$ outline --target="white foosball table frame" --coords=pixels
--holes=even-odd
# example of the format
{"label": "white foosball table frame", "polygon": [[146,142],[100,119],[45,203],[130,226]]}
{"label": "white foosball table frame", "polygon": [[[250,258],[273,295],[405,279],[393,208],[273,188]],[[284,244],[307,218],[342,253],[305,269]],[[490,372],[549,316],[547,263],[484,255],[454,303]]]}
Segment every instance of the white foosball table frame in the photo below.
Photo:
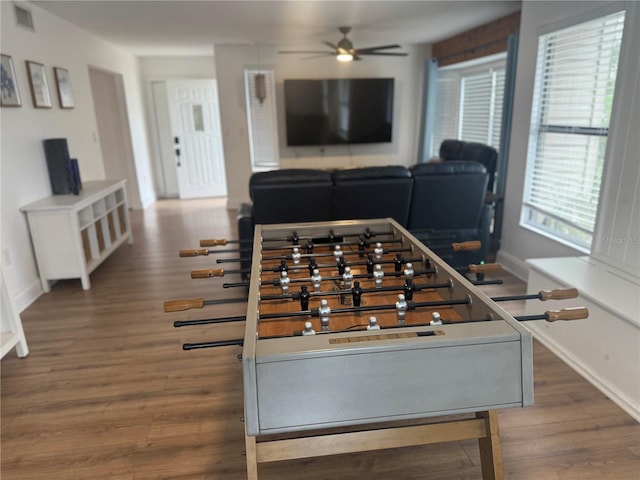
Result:
{"label": "white foosball table frame", "polygon": [[[514,318],[416,239],[392,219],[326,222],[291,225],[256,225],[243,352],[243,376],[245,403],[245,440],[248,480],[258,480],[258,464],[279,461],[471,439],[478,439],[483,480],[503,478],[497,409],[527,406],[533,404],[532,336]],[[471,298],[469,305],[454,307],[462,319],[486,318],[491,320],[457,325],[440,325],[445,335],[414,338],[371,340],[369,331],[355,331],[289,338],[259,338],[260,286],[263,238],[291,235],[293,229],[301,236],[325,234],[331,229],[346,234],[361,232],[367,228],[376,231],[391,231],[414,249],[414,253],[429,259],[437,271],[432,282],[451,282],[449,298]],[[416,326],[384,330],[417,332],[434,327]],[[346,336],[357,341],[349,343],[335,341]]]}

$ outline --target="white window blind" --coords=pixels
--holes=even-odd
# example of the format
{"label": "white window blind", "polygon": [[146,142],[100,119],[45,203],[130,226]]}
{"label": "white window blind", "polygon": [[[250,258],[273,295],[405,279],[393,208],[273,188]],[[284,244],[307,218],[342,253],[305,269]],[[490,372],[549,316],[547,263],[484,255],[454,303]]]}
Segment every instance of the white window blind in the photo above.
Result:
{"label": "white window blind", "polygon": [[591,245],[597,210],[613,99],[624,20],[623,11],[540,36],[539,41],[524,200],[522,224],[587,251]]}
{"label": "white window blind", "polygon": [[482,143],[498,148],[500,139],[505,76],[506,55],[502,54],[498,59],[492,57],[481,62],[475,61],[470,65],[466,63],[440,69],[438,73],[435,117],[436,121],[434,125],[431,156],[437,156],[441,142],[446,139],[457,139]]}
{"label": "white window blind", "polygon": [[[279,160],[276,108],[274,71],[266,69],[245,69],[245,88],[248,128],[252,171],[270,170],[278,168]],[[256,93],[256,76],[264,74],[264,97],[261,102]]]}

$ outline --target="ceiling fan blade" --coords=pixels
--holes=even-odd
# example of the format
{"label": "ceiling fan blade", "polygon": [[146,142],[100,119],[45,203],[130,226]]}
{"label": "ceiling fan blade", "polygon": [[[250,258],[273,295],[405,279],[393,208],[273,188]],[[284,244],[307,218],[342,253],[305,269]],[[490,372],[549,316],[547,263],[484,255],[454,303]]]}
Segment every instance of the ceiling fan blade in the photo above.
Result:
{"label": "ceiling fan blade", "polygon": [[389,56],[408,56],[408,53],[399,53],[379,52],[366,52],[358,51],[357,54],[360,55],[368,55]]}
{"label": "ceiling fan blade", "polygon": [[284,54],[310,54],[329,55],[335,55],[335,52],[323,51],[304,51],[300,50],[302,51],[280,51],[277,53]]}
{"label": "ceiling fan blade", "polygon": [[380,50],[390,49],[397,48],[401,48],[401,46],[397,44],[393,44],[395,45],[388,45],[358,49],[356,50],[360,53],[363,53]]}
{"label": "ceiling fan blade", "polygon": [[334,53],[330,53],[326,52],[324,53],[300,58],[300,60],[310,60],[320,58],[324,58],[330,56],[330,57],[334,57],[335,55]]}

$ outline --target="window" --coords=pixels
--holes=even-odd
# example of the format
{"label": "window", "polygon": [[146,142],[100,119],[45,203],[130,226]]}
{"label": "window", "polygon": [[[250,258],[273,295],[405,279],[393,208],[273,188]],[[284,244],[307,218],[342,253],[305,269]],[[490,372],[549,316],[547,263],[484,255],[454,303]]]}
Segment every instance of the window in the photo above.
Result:
{"label": "window", "polygon": [[440,145],[444,139],[457,139],[487,144],[498,148],[500,141],[503,99],[505,78],[506,54],[501,54],[476,61],[468,62],[438,69],[435,120],[433,133],[431,156],[437,156]]}
{"label": "window", "polygon": [[[279,167],[279,159],[277,125],[274,74],[273,70],[259,69],[245,69],[245,90],[247,110],[248,129],[252,171],[259,171],[275,169]],[[263,79],[256,80],[261,74]],[[256,85],[260,94],[257,94]]]}
{"label": "window", "polygon": [[526,177],[521,224],[585,251],[590,249],[594,230],[607,142],[624,20],[624,11],[613,14],[543,35],[539,39]]}

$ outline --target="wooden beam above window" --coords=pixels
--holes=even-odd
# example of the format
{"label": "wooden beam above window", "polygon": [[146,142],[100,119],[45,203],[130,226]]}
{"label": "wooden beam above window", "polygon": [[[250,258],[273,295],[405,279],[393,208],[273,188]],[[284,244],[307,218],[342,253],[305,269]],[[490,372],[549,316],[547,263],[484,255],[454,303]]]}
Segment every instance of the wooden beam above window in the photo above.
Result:
{"label": "wooden beam above window", "polygon": [[432,52],[433,57],[437,58],[439,66],[445,66],[507,51],[507,38],[513,33],[519,31],[521,11],[517,11],[510,15],[444,40],[433,45]]}

